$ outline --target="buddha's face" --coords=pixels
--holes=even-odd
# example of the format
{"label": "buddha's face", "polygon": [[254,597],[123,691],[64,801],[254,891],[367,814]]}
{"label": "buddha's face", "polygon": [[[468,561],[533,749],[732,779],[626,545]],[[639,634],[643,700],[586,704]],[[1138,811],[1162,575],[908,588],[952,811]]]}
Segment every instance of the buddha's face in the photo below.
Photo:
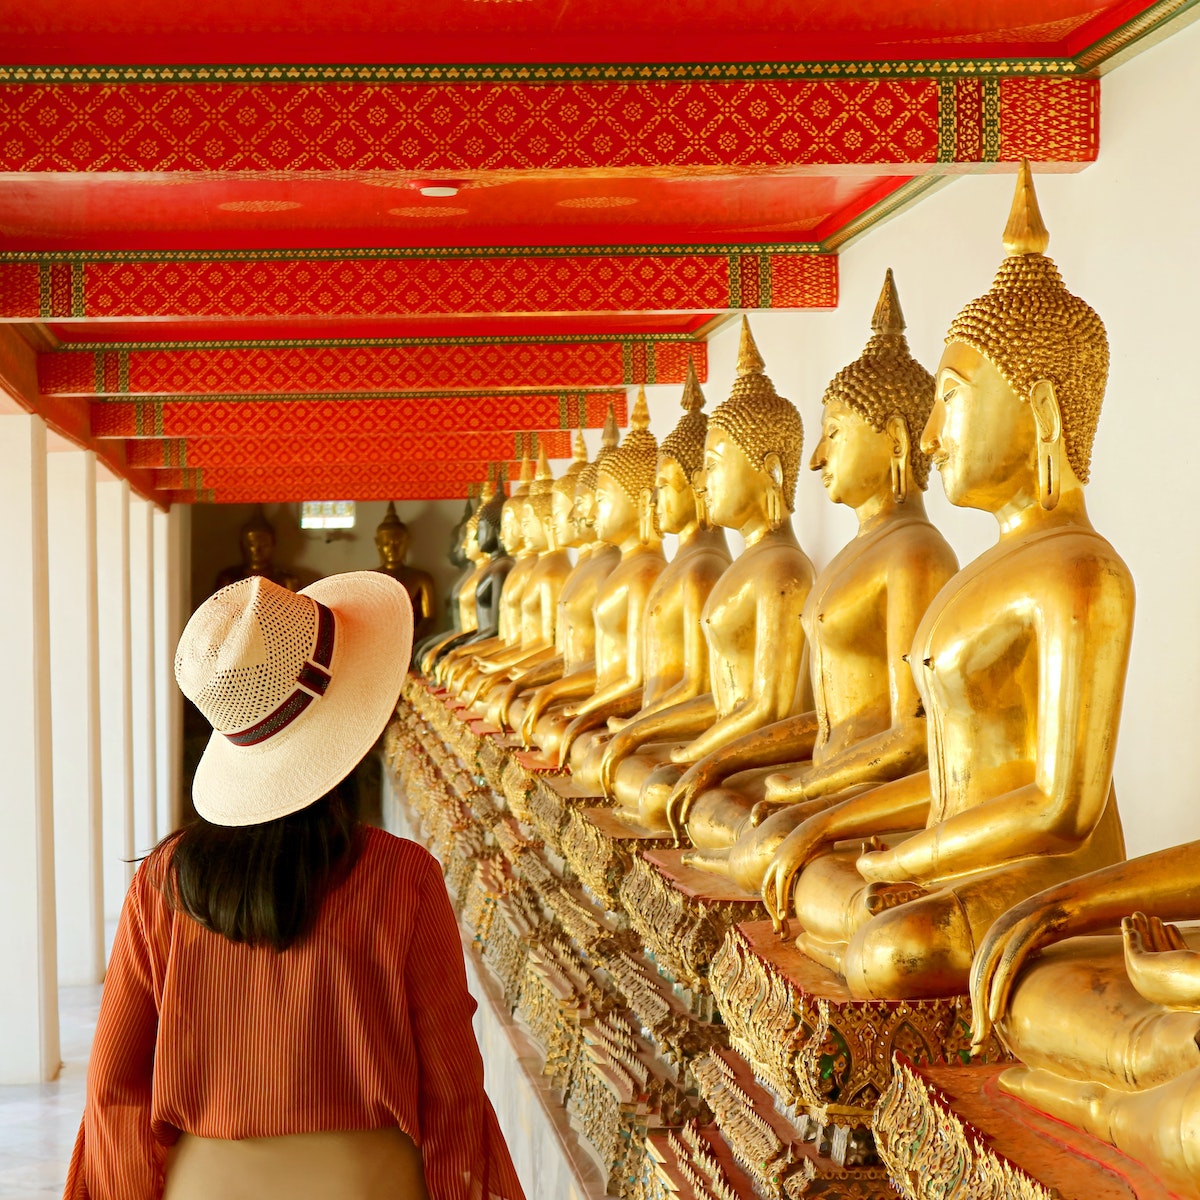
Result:
{"label": "buddha's face", "polygon": [[683,467],[674,459],[668,456],[661,456],[658,461],[655,491],[655,503],[659,529],[664,533],[676,534],[685,529],[696,517],[695,495]]}
{"label": "buddha's face", "polygon": [[574,509],[574,500],[556,489],[552,495],[552,521],[557,545],[564,547],[577,545],[578,529],[573,515]]}
{"label": "buddha's face", "polygon": [[947,498],[955,505],[996,512],[1030,486],[1036,486],[1036,426],[1031,406],[1014,392],[991,361],[964,343],[953,342],[945,348],[937,374],[935,403],[920,442],[940,473]]}
{"label": "buddha's face", "polygon": [[547,548],[547,540],[544,526],[533,505],[526,503],[522,505],[521,522],[522,534],[526,548],[537,552]]}
{"label": "buddha's face", "polygon": [[598,538],[615,545],[619,545],[626,541],[637,528],[638,512],[633,502],[615,480],[601,472],[596,486],[595,499],[595,533]]}
{"label": "buddha's face", "polygon": [[244,560],[249,567],[258,568],[269,565],[272,560],[275,547],[275,535],[269,527],[252,527],[243,532],[241,542]]}
{"label": "buddha's face", "polygon": [[507,503],[502,507],[501,518],[500,535],[502,543],[509,554],[514,554],[521,550],[523,545],[523,540],[519,515],[516,507],[512,503]]}
{"label": "buddha's face", "polygon": [[580,485],[576,490],[573,511],[573,517],[580,530],[580,539],[586,538],[590,533],[594,533],[596,506],[596,496],[594,490]]}
{"label": "buddha's face", "polygon": [[706,437],[704,460],[705,495],[709,518],[714,525],[737,529],[744,527],[763,511],[767,481],[765,472],[755,467],[742,449],[725,430],[710,423]]}
{"label": "buddha's face", "polygon": [[385,569],[396,570],[404,564],[409,544],[409,536],[406,530],[395,526],[386,526],[376,531],[375,541],[381,564]]}
{"label": "buddha's face", "polygon": [[824,406],[821,436],[810,460],[810,468],[818,472],[831,500],[857,509],[877,495],[882,487],[890,485],[891,459],[894,439],[885,431],[878,431],[856,410],[841,400],[832,400]]}
{"label": "buddha's face", "polygon": [[470,563],[476,563],[485,557],[479,543],[476,529],[472,528],[467,531],[464,537],[462,548],[463,555]]}

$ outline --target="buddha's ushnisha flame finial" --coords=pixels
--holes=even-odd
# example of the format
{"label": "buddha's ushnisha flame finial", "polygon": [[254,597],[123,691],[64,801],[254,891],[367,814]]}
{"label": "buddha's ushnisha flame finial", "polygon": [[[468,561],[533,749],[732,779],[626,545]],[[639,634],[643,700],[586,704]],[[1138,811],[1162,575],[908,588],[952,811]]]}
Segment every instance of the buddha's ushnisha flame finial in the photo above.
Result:
{"label": "buddha's ushnisha flame finial", "polygon": [[684,388],[681,400],[681,406],[687,412],[699,412],[704,406],[705,398],[701,389],[696,372],[694,360],[689,357],[687,364]]}
{"label": "buddha's ushnisha flame finial", "polygon": [[396,527],[402,524],[396,511],[394,501],[389,501],[385,514],[380,523],[379,529],[387,527]]}
{"label": "buddha's ushnisha flame finial", "polygon": [[481,506],[491,500],[496,495],[496,486],[491,474],[490,467],[488,477],[483,481],[481,488],[480,501]]}
{"label": "buddha's ushnisha flame finial", "polygon": [[519,483],[526,484],[532,482],[534,471],[534,462],[527,452],[521,459],[519,479]]}
{"label": "buddha's ushnisha flame finial", "polygon": [[759,351],[751,331],[747,317],[743,315],[736,372],[739,378],[754,374],[763,374],[765,369],[765,363]]}
{"label": "buddha's ushnisha flame finial", "polygon": [[601,444],[602,448],[615,449],[619,442],[619,431],[615,416],[615,409],[613,404],[610,400],[602,433]]}
{"label": "buddha's ushnisha flame finial", "polygon": [[548,457],[543,439],[539,439],[539,445],[535,480],[547,481],[553,478]]}
{"label": "buddha's ushnisha flame finial", "polygon": [[897,336],[903,334],[906,326],[891,267],[886,270],[884,283],[872,318],[871,329],[874,334]]}
{"label": "buddha's ushnisha flame finial", "polygon": [[640,385],[634,407],[630,416],[630,430],[648,430],[650,423],[650,417],[645,392],[644,385]]}
{"label": "buddha's ushnisha flame finial", "polygon": [[1007,224],[1003,236],[1003,242],[1008,256],[1043,254],[1049,245],[1049,233],[1041,215],[1028,159],[1022,159],[1018,172],[1014,197]]}
{"label": "buddha's ushnisha flame finial", "polygon": [[573,462],[581,464],[586,464],[588,460],[586,443],[585,442],[582,429],[577,429],[574,434],[573,447]]}

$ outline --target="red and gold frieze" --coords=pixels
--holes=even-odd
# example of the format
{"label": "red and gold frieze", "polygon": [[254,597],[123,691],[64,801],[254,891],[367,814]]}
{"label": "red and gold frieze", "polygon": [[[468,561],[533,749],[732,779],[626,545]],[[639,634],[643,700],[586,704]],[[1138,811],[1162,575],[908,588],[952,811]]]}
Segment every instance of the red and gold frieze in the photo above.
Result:
{"label": "red and gold frieze", "polygon": [[13,252],[0,258],[0,318],[366,318],[502,314],[510,316],[585,313],[706,312],[743,306],[739,288],[749,266],[761,283],[756,307],[829,308],[837,302],[837,259],[806,243],[790,245],[661,246],[644,248],[558,247],[548,251],[524,248],[318,253],[227,252],[50,256]]}
{"label": "red and gold frieze", "polygon": [[610,404],[619,425],[627,423],[627,401],[624,391],[599,391],[575,393],[496,393],[392,397],[244,398],[205,400],[185,398],[149,401],[98,401],[91,404],[91,435],[97,438],[169,438],[208,437],[270,439],[311,438],[336,434],[396,438],[411,434],[414,429],[483,433],[602,427]]}
{"label": "red and gold frieze", "polygon": [[373,436],[324,432],[318,435],[265,438],[195,437],[189,439],[131,440],[126,444],[126,460],[130,465],[153,469],[210,468],[247,466],[267,461],[284,468],[314,463],[363,465],[440,459],[450,462],[506,462],[537,454],[540,446],[552,460],[571,458],[571,431],[552,431],[536,433],[457,433],[414,430],[402,436]]}
{"label": "red and gold frieze", "polygon": [[171,344],[56,351],[38,356],[38,379],[42,393],[61,395],[187,395],[411,392],[438,389],[593,389],[647,383],[683,383],[689,358],[702,381],[706,376],[706,343],[694,339],[601,338],[576,340],[460,341],[382,342]]}

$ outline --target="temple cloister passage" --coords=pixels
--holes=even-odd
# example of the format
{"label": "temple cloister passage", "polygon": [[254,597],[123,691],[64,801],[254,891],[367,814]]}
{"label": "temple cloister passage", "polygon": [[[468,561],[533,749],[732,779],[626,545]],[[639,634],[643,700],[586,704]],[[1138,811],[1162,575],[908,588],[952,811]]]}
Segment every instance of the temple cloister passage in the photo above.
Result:
{"label": "temple cloister passage", "polygon": [[[637,4],[627,0],[433,0],[425,5],[34,0],[0,10],[0,955],[0,1106],[47,1101],[64,1062],[59,1011],[93,1013],[115,921],[138,860],[193,813],[187,786],[208,730],[174,685],[173,650],[190,613],[221,583],[258,572],[296,589],[336,571],[383,568],[410,588],[427,642],[360,789],[368,817],[438,855],[460,920],[491,1097],[530,1199],[733,1200],[811,1196],[1200,1196],[1187,1032],[1199,876],[1186,851],[1200,835],[1200,511],[1198,6],[1185,0],[1003,0],[990,4]],[[26,1111],[0,1142],[0,1196],[59,1195],[63,1175]],[[1004,915],[1051,886],[1062,926],[1037,908],[1035,946]],[[351,528],[307,528],[304,506],[352,501]],[[1038,551],[1003,554],[1020,519],[1009,486],[1027,500]],[[880,463],[878,510],[845,480]],[[853,425],[878,438],[853,461],[836,443]],[[881,809],[842,793],[911,789]],[[1074,990],[1087,969],[1108,1007]],[[1126,1025],[1147,1020],[1145,1061]],[[1078,962],[1084,935],[1109,940]]]}

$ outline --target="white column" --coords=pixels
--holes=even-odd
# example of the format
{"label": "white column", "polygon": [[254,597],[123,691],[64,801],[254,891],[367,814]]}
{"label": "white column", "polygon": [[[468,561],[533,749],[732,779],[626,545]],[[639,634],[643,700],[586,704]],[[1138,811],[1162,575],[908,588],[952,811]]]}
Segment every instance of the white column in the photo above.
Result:
{"label": "white column", "polygon": [[27,415],[4,415],[0,417],[0,510],[5,517],[5,568],[0,573],[0,659],[5,665],[0,693],[0,762],[3,772],[0,801],[0,960],[4,968],[0,991],[0,1084],[29,1083],[54,1079],[60,1066],[56,968],[46,482],[46,430],[39,418]]}
{"label": "white column", "polygon": [[103,699],[100,716],[103,823],[104,908],[106,919],[116,920],[134,871],[134,817],[130,602],[130,555],[129,551],[130,489],[126,481],[111,476],[99,479],[97,486],[97,568],[99,613],[100,688]]}
{"label": "white column", "polygon": [[157,750],[154,612],[154,564],[153,505],[137,497],[131,497],[129,512],[131,647],[133,730],[134,827],[136,851],[139,856],[149,851],[158,839],[157,800]]}
{"label": "white column", "polygon": [[185,506],[175,505],[167,513],[157,508],[153,512],[156,700],[157,750],[157,811],[160,837],[179,827],[182,818],[183,699],[174,678],[174,652],[183,627],[182,598],[184,587],[181,570],[182,514]]}
{"label": "white column", "polygon": [[62,985],[94,984],[103,980],[104,966],[98,634],[96,551],[96,461],[93,452],[76,449],[53,449],[47,456],[47,483],[54,814],[58,978]]}

